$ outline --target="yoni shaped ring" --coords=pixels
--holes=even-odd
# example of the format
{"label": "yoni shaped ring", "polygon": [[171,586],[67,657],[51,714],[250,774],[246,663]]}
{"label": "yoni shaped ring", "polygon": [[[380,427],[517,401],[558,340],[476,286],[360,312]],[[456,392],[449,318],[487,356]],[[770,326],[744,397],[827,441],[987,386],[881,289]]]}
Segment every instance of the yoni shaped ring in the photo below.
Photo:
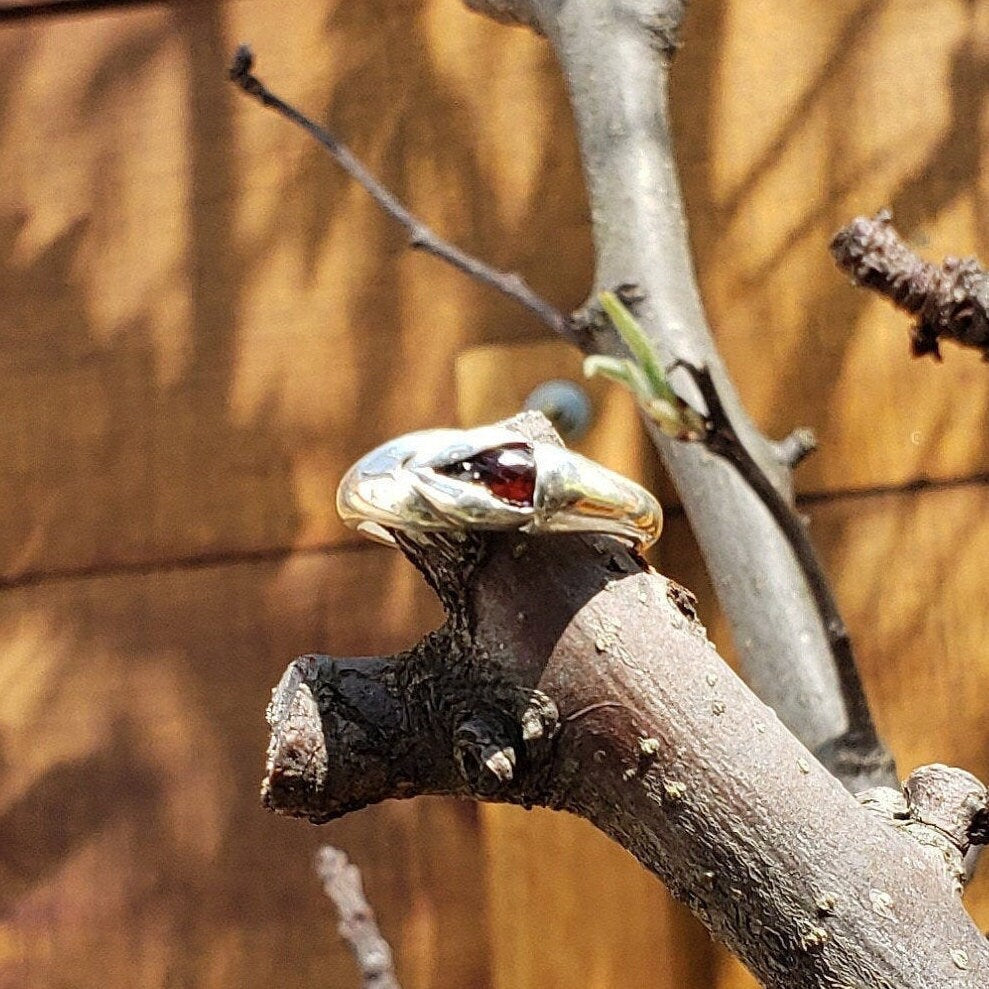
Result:
{"label": "yoni shaped ring", "polygon": [[505,426],[487,426],[471,429],[432,429],[403,435],[374,449],[351,467],[339,484],[336,507],[344,523],[383,543],[395,545],[394,530],[416,539],[430,532],[462,532],[466,530],[518,530],[529,533],[578,532],[604,533],[628,541],[640,552],[657,540],[662,527],[662,510],[658,501],[641,486],[591,460],[552,443],[533,441]]}

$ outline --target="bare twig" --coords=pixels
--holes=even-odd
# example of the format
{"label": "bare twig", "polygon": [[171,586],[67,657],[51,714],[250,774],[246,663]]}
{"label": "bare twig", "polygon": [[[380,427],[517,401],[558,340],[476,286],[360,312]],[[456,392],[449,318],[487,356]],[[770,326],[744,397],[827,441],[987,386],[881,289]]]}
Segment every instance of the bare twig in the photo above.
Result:
{"label": "bare twig", "polygon": [[324,886],[324,891],[336,906],[340,919],[338,929],[340,934],[349,944],[361,970],[364,989],[401,989],[395,974],[390,947],[379,931],[373,911],[365,896],[359,869],[350,862],[344,851],[326,844],[316,854],[315,869]]}
{"label": "bare twig", "polygon": [[473,278],[520,303],[553,330],[579,346],[587,345],[579,327],[574,324],[559,310],[535,292],[518,273],[500,271],[441,238],[377,180],[347,146],[296,108],[273,93],[252,73],[253,55],[249,46],[241,44],[236,51],[229,72],[230,79],[264,106],[274,110],[306,131],[324,148],[343,169],[369,193],[382,210],[406,229],[411,247],[432,254]]}
{"label": "bare twig", "polygon": [[825,571],[811,540],[805,523],[773,484],[739,439],[723,407],[716,387],[707,369],[681,361],[676,364],[685,370],[697,385],[707,408],[706,434],[702,441],[707,448],[731,463],[765,505],[784,534],[800,564],[817,608],[834,659],[839,685],[848,716],[848,731],[823,754],[826,764],[837,763],[836,767],[854,778],[862,774],[893,772],[895,762],[877,734],[857,666],[851,639],[833,594]]}
{"label": "bare twig", "polygon": [[803,460],[817,449],[817,440],[813,430],[807,427],[798,427],[781,440],[773,444],[774,451],[778,462],[791,469],[800,464]]}
{"label": "bare twig", "polygon": [[989,275],[976,258],[946,257],[939,266],[923,260],[904,243],[892,224],[889,210],[881,210],[873,218],[859,217],[836,233],[830,245],[831,253],[840,268],[850,274],[855,283],[884,295],[898,306],[916,317],[910,342],[914,356],[930,355],[940,361],[940,338],[947,338],[982,351],[984,359],[989,360]]}

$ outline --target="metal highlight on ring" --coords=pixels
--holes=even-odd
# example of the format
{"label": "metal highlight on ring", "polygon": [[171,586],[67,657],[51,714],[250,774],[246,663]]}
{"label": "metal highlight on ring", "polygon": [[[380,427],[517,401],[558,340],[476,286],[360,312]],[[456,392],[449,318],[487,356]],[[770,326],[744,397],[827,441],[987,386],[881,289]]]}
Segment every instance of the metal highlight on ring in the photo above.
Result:
{"label": "metal highlight on ring", "polygon": [[461,532],[469,529],[522,531],[527,533],[578,532],[604,533],[628,541],[640,552],[657,540],[662,527],[662,510],[658,501],[641,486],[591,460],[554,444],[534,441],[505,426],[486,426],[473,429],[432,429],[403,435],[376,448],[354,464],[341,480],[337,493],[337,510],[345,524],[380,542],[395,546],[394,530],[415,538],[433,532]]}

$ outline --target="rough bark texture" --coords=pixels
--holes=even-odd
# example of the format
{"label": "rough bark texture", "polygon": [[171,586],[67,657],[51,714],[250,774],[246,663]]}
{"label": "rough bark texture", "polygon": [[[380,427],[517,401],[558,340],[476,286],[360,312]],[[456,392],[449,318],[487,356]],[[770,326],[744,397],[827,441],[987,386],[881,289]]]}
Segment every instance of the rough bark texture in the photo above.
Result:
{"label": "rough bark texture", "polygon": [[[498,3],[474,0],[469,5],[486,13],[536,25],[552,45],[570,88],[590,200],[597,261],[596,289],[610,289],[629,282],[639,287],[645,298],[635,313],[653,340],[664,363],[677,359],[709,367],[736,432],[755,459],[782,492],[790,494],[790,470],[749,420],[728,377],[707,326],[692,265],[668,119],[668,70],[686,5],[678,0],[616,0],[594,4],[581,0],[519,0]],[[731,468],[698,445],[673,442],[653,426],[650,434],[676,486],[732,629],[746,680],[808,747],[825,757],[852,790],[895,781],[883,757],[861,763],[853,750],[845,760],[841,738],[849,727],[832,656],[812,598],[793,553],[767,509]],[[594,349],[615,353],[616,339],[602,333]]]}
{"label": "rough bark texture", "polygon": [[[769,986],[789,989],[849,986],[907,989],[985,986],[989,981],[989,945],[965,913],[956,891],[960,846],[950,855],[914,834],[930,830],[899,791],[891,791],[894,809],[872,814],[843,788],[720,659],[695,617],[691,596],[609,537],[489,535],[421,546],[405,543],[405,551],[443,597],[448,622],[406,654],[385,659],[300,658],[288,669],[269,712],[273,732],[263,798],[271,809],[321,822],[383,799],[433,793],[552,807],[584,816],[632,852]],[[948,775],[943,786],[928,777],[916,807],[936,807],[933,791],[946,790],[945,804],[964,803],[964,832],[970,839],[985,812],[984,792],[971,777]],[[529,414],[515,424],[545,440],[545,419]],[[943,805],[937,820],[955,819]]]}
{"label": "rough bark texture", "polygon": [[985,360],[989,358],[989,275],[976,258],[946,257],[939,266],[923,260],[903,242],[893,225],[891,214],[883,209],[874,218],[859,217],[837,232],[831,243],[831,252],[838,266],[849,274],[855,283],[875,291],[916,317],[911,336],[911,348],[914,356],[930,355],[941,360],[940,339],[948,339],[981,351]]}

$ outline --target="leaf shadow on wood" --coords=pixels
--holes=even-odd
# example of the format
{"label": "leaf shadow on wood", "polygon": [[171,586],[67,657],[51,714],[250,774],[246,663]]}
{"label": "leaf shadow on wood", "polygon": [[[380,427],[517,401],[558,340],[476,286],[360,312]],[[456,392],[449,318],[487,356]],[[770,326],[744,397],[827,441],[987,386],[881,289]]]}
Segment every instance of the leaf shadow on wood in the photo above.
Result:
{"label": "leaf shadow on wood", "polygon": [[[182,4],[148,27],[125,31],[73,99],[95,146],[90,197],[52,240],[32,254],[21,243],[31,210],[0,216],[0,249],[17,261],[0,274],[6,309],[0,324],[0,357],[19,377],[0,398],[5,440],[22,476],[0,496],[9,523],[0,542],[4,618],[28,629],[10,674],[21,682],[4,715],[12,741],[0,783],[0,821],[18,835],[4,864],[13,881],[4,905],[24,936],[55,945],[64,976],[107,984],[197,984],[208,970],[227,985],[275,985],[289,953],[300,971],[350,971],[349,955],[330,933],[333,917],[311,873],[311,848],[328,837],[351,848],[383,910],[382,927],[408,952],[421,983],[486,985],[482,883],[468,884],[457,870],[482,860],[474,806],[427,801],[373,810],[320,834],[262,813],[256,796],[266,735],[262,717],[269,689],[293,654],[325,645],[306,637],[334,623],[374,622],[398,603],[423,600],[377,578],[358,552],[349,568],[309,559],[317,585],[301,633],[278,601],[289,553],[303,522],[291,470],[299,445],[323,441],[289,420],[276,387],[246,416],[233,409],[247,287],[281,238],[303,242],[313,278],[328,236],[367,238],[386,256],[393,233],[377,218],[367,229],[343,231],[335,214],[343,190],[311,156],[282,196],[314,196],[311,224],[292,227],[276,214],[266,234],[238,237],[237,205],[244,192],[231,121],[237,96],[223,77],[230,46],[221,9]],[[190,320],[178,374],[162,375],[160,332],[150,302],[106,331],[92,314],[90,266],[101,262],[105,224],[128,188],[128,139],[105,109],[125,105],[154,70],[160,47],[179,41],[188,75],[186,241],[172,276],[183,281]],[[355,383],[350,416],[334,424],[361,453],[387,396],[415,387],[393,361],[386,372],[369,359]],[[401,279],[387,272],[342,301],[358,324],[369,309],[382,329],[381,347],[394,348],[408,305]],[[478,293],[470,334],[523,334],[526,318]],[[384,141],[385,178],[404,189],[406,131]],[[441,101],[456,99],[433,75],[438,67],[403,59],[404,70]],[[488,180],[477,170],[459,181],[480,228]],[[337,44],[364,44],[365,17],[329,24]],[[51,984],[44,956],[25,951],[22,984]],[[430,139],[457,147],[457,124],[434,112]],[[51,733],[49,757],[25,758],[34,726]],[[84,936],[50,917],[76,917],[91,905]],[[325,918],[327,936],[312,938],[312,918]],[[438,159],[451,179],[464,160]],[[340,589],[347,571],[361,593]],[[370,629],[364,643],[391,633]]]}
{"label": "leaf shadow on wood", "polygon": [[[752,352],[741,366],[735,354],[734,367],[744,398],[747,378],[775,348],[771,339],[779,310],[786,310],[787,300],[774,299],[766,288],[778,280],[790,291],[802,291],[781,276],[788,265],[806,271],[809,250],[818,252],[820,276],[813,276],[802,303],[804,328],[787,326],[787,360],[775,363],[771,400],[763,397],[763,429],[782,436],[796,425],[811,425],[818,433],[822,448],[803,473],[816,478],[825,467],[828,451],[841,437],[828,433],[844,421],[833,414],[836,387],[844,369],[862,361],[855,349],[863,315],[872,301],[868,293],[852,290],[834,270],[826,249],[831,233],[848,220],[846,213],[865,177],[899,159],[909,159],[913,145],[909,137],[877,148],[867,160],[851,165],[847,150],[851,128],[863,126],[847,113],[848,106],[866,98],[857,68],[863,59],[876,58],[868,46],[888,2],[875,0],[850,12],[839,30],[832,54],[782,116],[771,139],[720,206],[708,165],[718,151],[702,141],[696,168],[692,157],[684,181],[691,212],[698,268],[703,282],[719,261],[719,242],[732,220],[784,158],[814,114],[826,114],[829,132],[823,184],[806,203],[780,203],[785,215],[794,214],[778,242],[767,252],[762,244],[753,244],[753,253],[766,255],[761,263],[740,265],[730,292],[732,306],[748,307],[747,321],[765,328],[767,350]],[[907,232],[917,236],[962,194],[980,198],[980,148],[971,138],[972,121],[979,119],[987,95],[985,56],[980,54],[976,4],[966,3],[968,24],[948,59],[949,112],[940,141],[884,197],[883,203],[859,202],[860,213],[888,204]],[[985,429],[971,429],[974,460],[986,457]],[[682,124],[691,148],[702,123],[686,119]],[[943,253],[977,253],[980,244],[946,245]],[[933,453],[944,435],[925,427],[925,436]],[[984,216],[977,223],[983,243],[989,241]],[[924,464],[920,451],[911,450],[912,464]],[[729,327],[716,327],[724,340],[730,345]],[[903,356],[908,354],[907,331],[903,327]],[[875,397],[861,395],[863,408]],[[841,457],[851,456],[847,446],[840,447]]]}
{"label": "leaf shadow on wood", "polygon": [[[230,120],[233,97],[223,75],[227,45],[219,8],[181,6],[163,30],[133,31],[103,59],[89,86],[71,95],[97,149],[90,199],[52,240],[34,253],[21,248],[31,207],[0,216],[0,250],[15,261],[0,273],[5,305],[0,325],[0,357],[14,384],[0,394],[4,446],[21,476],[1,490],[4,621],[36,631],[17,660],[8,652],[5,711],[7,757],[2,771],[5,887],[3,907],[25,945],[18,984],[53,985],[63,978],[107,985],[200,984],[210,971],[227,985],[273,985],[283,971],[284,951],[297,952],[302,970],[351,964],[331,933],[332,915],[310,871],[316,835],[265,815],[256,795],[266,739],[263,713],[270,687],[293,654],[279,650],[294,633],[281,627],[269,593],[301,522],[291,473],[295,438],[273,390],[248,418],[231,409],[247,264],[231,232],[239,188]],[[102,253],[92,220],[112,214],[128,181],[125,135],[104,114],[142,83],[160,44],[180,39],[190,72],[189,159],[188,239],[173,277],[186,280],[189,306],[189,343],[179,375],[162,377],[154,319],[142,311],[102,334],[91,318],[89,267]],[[397,836],[414,826],[407,815],[382,814],[377,819]],[[412,890],[396,882],[388,902],[408,913]],[[312,938],[307,922],[326,919],[326,937]],[[319,606],[332,606],[337,590],[328,585]]]}

